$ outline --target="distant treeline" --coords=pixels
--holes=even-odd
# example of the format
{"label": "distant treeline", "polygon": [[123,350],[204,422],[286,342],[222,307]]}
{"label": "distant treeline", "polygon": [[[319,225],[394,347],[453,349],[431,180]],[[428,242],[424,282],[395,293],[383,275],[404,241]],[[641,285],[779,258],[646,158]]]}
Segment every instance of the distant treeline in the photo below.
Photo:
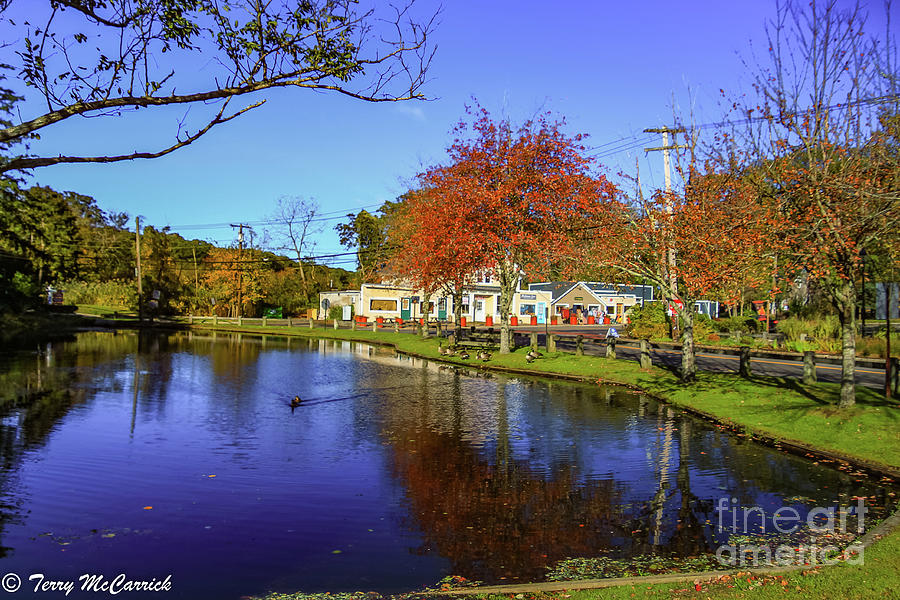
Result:
{"label": "distant treeline", "polygon": [[[73,192],[62,192],[39,186],[24,189],[9,180],[0,182],[0,311],[17,311],[47,302],[47,287],[63,289],[66,304],[92,304],[137,310],[138,298],[135,223],[128,214],[103,211],[93,198]],[[282,307],[285,316],[316,305],[319,290],[352,286],[353,272],[304,261],[302,274],[295,259],[254,247],[220,247],[199,239],[188,240],[168,229],[142,225],[140,238],[141,278],[145,309],[165,314],[214,312],[222,316],[236,316],[240,302],[245,316],[256,316],[271,307]]]}

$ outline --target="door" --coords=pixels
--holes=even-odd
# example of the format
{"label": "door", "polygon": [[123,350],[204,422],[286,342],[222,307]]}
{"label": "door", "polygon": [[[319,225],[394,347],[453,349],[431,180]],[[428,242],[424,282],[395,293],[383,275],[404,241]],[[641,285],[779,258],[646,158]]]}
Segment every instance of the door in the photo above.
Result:
{"label": "door", "polygon": [[485,303],[484,298],[476,297],[475,300],[475,304],[474,321],[479,322],[485,321]]}
{"label": "door", "polygon": [[342,319],[343,321],[347,321],[351,320],[352,306],[348,305],[344,305],[342,308]]}
{"label": "door", "polygon": [[446,297],[439,299],[438,306],[438,319],[442,321],[447,321],[447,301]]}
{"label": "door", "polygon": [[400,315],[403,320],[411,320],[411,298],[407,297],[403,297],[401,300],[401,313]]}
{"label": "door", "polygon": [[538,302],[537,305],[536,315],[538,324],[546,324],[546,314],[547,310],[546,303],[542,302]]}

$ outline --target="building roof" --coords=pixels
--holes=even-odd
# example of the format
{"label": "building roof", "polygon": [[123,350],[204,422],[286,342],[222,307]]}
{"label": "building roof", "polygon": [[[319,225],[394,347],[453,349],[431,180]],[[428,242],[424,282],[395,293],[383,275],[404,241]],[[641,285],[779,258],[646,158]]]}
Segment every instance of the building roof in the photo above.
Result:
{"label": "building roof", "polygon": [[597,282],[585,282],[560,281],[556,282],[547,282],[533,283],[529,285],[529,290],[542,290],[552,292],[554,301],[568,293],[573,288],[579,284],[583,285],[595,295],[603,294],[614,295],[631,295],[637,298],[643,298],[648,300],[652,300],[654,296],[654,288],[650,285],[616,284]]}

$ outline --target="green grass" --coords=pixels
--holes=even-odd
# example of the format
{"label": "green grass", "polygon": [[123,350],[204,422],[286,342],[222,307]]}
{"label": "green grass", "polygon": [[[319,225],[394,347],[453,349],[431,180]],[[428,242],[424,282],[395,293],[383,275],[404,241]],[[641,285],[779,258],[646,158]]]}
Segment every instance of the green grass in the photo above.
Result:
{"label": "green grass", "polygon": [[[697,590],[694,582],[654,585],[628,585],[612,588],[539,594],[524,594],[524,598],[566,598],[570,600],[630,600],[635,598],[672,600],[677,599],[691,600],[748,598],[763,600],[788,598],[866,600],[876,598],[895,598],[900,570],[900,532],[895,532],[865,550],[861,565],[843,563],[818,569],[810,569],[777,575],[763,575],[720,578],[712,582],[699,582],[701,589]],[[509,598],[509,596],[493,596],[493,598]]]}
{"label": "green grass", "polygon": [[137,312],[124,307],[105,306],[85,304],[78,304],[77,313],[108,318],[137,318]]}

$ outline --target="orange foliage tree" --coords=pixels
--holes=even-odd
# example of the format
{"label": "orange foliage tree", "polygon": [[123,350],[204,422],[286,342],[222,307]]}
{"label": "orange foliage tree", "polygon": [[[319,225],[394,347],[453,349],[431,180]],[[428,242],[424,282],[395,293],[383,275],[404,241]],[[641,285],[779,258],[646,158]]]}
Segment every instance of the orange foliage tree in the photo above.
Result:
{"label": "orange foliage tree", "polygon": [[900,219],[900,177],[898,173],[897,115],[900,111],[900,76],[897,72],[894,36],[882,41],[866,31],[866,17],[858,4],[846,10],[833,1],[801,3],[788,0],[779,7],[777,18],[768,28],[768,62],[755,73],[755,96],[748,102],[734,103],[742,118],[726,145],[741,147],[760,193],[778,212],[784,228],[783,237],[794,260],[828,293],[842,325],[842,365],[840,407],[849,407],[855,403],[856,307],[859,293],[855,284],[864,252],[875,253],[886,238],[896,237]]}
{"label": "orange foliage tree", "polygon": [[615,269],[633,278],[647,280],[659,288],[662,298],[670,303],[681,324],[682,359],[680,376],[683,382],[693,381],[697,375],[693,330],[693,303],[713,291],[728,287],[728,282],[747,281],[748,277],[770,278],[771,273],[760,267],[770,263],[775,244],[771,235],[774,225],[773,217],[756,199],[755,189],[743,178],[713,171],[702,173],[692,167],[689,171],[688,183],[682,193],[657,193],[650,200],[634,202],[622,198],[607,203],[606,210],[582,241],[585,262],[592,259],[599,266]]}
{"label": "orange foliage tree", "polygon": [[422,189],[405,194],[402,202],[395,211],[393,222],[388,234],[388,245],[392,251],[385,275],[422,290],[425,296],[425,307],[432,295],[441,291],[452,298],[455,322],[458,328],[461,322],[462,294],[464,287],[473,282],[477,271],[485,267],[485,258],[475,238],[476,231],[472,223],[459,219],[454,212],[457,207],[445,201],[436,190]]}
{"label": "orange foliage tree", "polygon": [[247,312],[238,310],[239,301],[245,310],[263,298],[261,261],[256,250],[246,249],[242,253],[236,248],[213,248],[203,262],[205,269],[203,277],[203,286],[216,308],[214,310],[221,316],[238,316]]}
{"label": "orange foliage tree", "polygon": [[522,276],[539,277],[547,273],[553,264],[569,252],[571,228],[588,220],[600,207],[603,199],[613,197],[616,189],[605,177],[593,175],[580,135],[570,136],[562,131],[563,123],[544,115],[515,128],[509,120],[496,121],[481,107],[468,111],[471,122],[462,121],[455,129],[456,138],[448,150],[449,164],[432,167],[420,175],[420,182],[433,201],[443,205],[441,210],[422,217],[434,221],[434,225],[459,238],[450,238],[457,249],[459,260],[449,260],[444,271],[452,271],[460,267],[480,266],[496,276],[500,284],[499,316],[501,325],[500,353],[510,352],[509,313],[513,297]]}

